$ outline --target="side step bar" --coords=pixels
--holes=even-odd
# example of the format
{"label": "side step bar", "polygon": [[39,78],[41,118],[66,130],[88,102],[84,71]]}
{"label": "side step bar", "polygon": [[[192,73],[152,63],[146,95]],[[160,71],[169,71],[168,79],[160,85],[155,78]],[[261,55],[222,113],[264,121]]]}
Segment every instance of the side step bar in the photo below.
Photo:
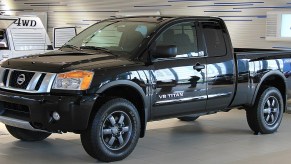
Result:
{"label": "side step bar", "polygon": [[0,117],[0,122],[4,123],[3,124],[19,128],[33,131],[46,132],[48,131],[37,129],[34,128],[34,126],[33,128],[29,122],[17,119],[1,116]]}

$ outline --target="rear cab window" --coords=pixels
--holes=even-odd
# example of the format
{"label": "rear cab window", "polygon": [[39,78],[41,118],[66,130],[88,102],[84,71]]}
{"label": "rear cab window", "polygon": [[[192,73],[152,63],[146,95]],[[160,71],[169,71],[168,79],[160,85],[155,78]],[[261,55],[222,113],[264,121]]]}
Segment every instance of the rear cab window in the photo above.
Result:
{"label": "rear cab window", "polygon": [[227,54],[227,52],[225,40],[223,33],[224,33],[220,23],[217,21],[201,21],[200,23],[202,27],[205,41],[206,50],[208,57],[214,57],[223,56]]}

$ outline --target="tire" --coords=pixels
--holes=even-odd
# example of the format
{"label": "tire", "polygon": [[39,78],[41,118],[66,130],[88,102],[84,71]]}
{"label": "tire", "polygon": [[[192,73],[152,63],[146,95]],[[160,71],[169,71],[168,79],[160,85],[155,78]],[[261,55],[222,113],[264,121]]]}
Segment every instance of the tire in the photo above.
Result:
{"label": "tire", "polygon": [[41,141],[45,139],[51,135],[51,133],[41,132],[28,130],[15,127],[14,127],[7,125],[6,126],[6,127],[9,133],[14,137],[20,140],[25,141]]}
{"label": "tire", "polygon": [[188,122],[197,120],[199,117],[199,116],[192,115],[188,115],[186,116],[178,117],[179,120],[182,121]]}
{"label": "tire", "polygon": [[261,93],[257,99],[255,104],[253,107],[246,110],[247,121],[249,125],[249,126],[255,133],[256,134],[260,133],[263,134],[268,134],[276,132],[280,125],[282,120],[284,108],[284,104],[282,96],[280,92],[277,88],[273,87],[268,87]]}
{"label": "tire", "polygon": [[123,159],[127,157],[134,149],[138,141],[140,134],[141,125],[140,121],[139,114],[136,108],[132,103],[127,100],[121,98],[118,98],[107,101],[104,105],[103,104],[94,116],[87,129],[81,133],[81,141],[84,148],[87,153],[94,158],[98,159],[99,161],[108,162],[118,161]]}

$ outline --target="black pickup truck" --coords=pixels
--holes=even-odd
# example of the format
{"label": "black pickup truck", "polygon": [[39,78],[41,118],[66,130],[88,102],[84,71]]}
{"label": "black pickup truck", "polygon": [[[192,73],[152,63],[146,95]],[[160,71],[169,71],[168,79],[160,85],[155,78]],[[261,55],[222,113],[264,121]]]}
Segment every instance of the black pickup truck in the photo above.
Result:
{"label": "black pickup truck", "polygon": [[144,137],[147,122],[157,120],[176,117],[185,121],[191,121],[196,119],[200,116],[215,113],[221,111],[228,111],[234,107],[246,110],[246,115],[249,126],[256,133],[268,134],[277,131],[280,125],[283,114],[288,108],[288,98],[291,93],[290,87],[291,63],[291,52],[276,50],[242,49],[233,49],[228,31],[222,19],[211,17],[146,16],[137,17],[113,18],[102,21],[91,26],[72,39],[57,51],[44,54],[11,59],[2,63],[0,70],[0,121],[4,123],[12,136],[24,141],[39,141],[45,139],[52,133],[60,133],[71,132],[80,134],[83,147],[89,155],[99,160],[107,162],[121,160],[128,156],[134,149],[140,137]]}

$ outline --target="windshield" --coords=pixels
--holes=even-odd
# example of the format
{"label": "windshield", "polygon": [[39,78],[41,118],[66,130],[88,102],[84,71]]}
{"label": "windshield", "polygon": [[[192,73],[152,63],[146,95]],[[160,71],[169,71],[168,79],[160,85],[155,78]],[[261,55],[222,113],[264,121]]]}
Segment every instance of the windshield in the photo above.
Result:
{"label": "windshield", "polygon": [[126,52],[124,53],[119,53],[119,55],[126,54],[132,54],[146,37],[152,33],[156,27],[155,23],[130,21],[110,20],[111,21],[106,21],[98,23],[86,29],[78,35],[64,45],[64,47],[67,47],[82,50],[105,50],[112,53],[121,52]]}

